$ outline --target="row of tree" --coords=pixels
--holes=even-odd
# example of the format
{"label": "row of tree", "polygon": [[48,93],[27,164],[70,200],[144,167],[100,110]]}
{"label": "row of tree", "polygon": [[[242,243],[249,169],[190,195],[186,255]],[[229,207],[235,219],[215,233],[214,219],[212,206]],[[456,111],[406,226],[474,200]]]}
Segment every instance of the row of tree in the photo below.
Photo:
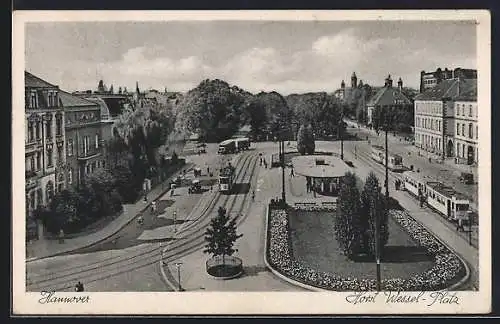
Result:
{"label": "row of tree", "polygon": [[376,251],[376,227],[378,219],[379,233],[379,246],[381,250],[387,244],[389,236],[387,211],[388,203],[383,195],[377,178],[373,172],[369,174],[362,188],[361,183],[353,173],[347,172],[343,178],[339,194],[337,213],[335,221],[335,232],[336,238],[343,253],[350,258],[352,258],[362,254],[374,256]]}
{"label": "row of tree", "polygon": [[341,114],[341,104],[335,97],[324,92],[302,94],[298,95],[294,94],[284,97],[276,92],[261,92],[255,95],[217,79],[215,80],[205,80],[186,94],[175,108],[176,122],[175,129],[185,129],[199,134],[201,140],[209,142],[217,142],[226,139],[235,134],[240,127],[247,125],[251,126],[251,136],[255,139],[269,140],[281,137],[293,139],[301,125],[310,125],[318,136],[338,133],[339,122]]}

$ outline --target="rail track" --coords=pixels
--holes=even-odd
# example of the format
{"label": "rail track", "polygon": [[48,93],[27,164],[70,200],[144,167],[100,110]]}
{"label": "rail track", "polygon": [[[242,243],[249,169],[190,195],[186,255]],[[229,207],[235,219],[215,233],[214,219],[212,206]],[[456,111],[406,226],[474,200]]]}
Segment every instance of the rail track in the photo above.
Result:
{"label": "rail track", "polygon": [[[31,275],[27,284],[27,291],[40,291],[44,290],[57,291],[73,290],[75,281],[80,280],[89,283],[101,281],[157,263],[164,247],[157,244],[147,243],[135,251],[122,255],[115,256],[81,266],[71,266],[40,274]],[[224,206],[230,214],[236,212],[238,225],[244,221],[247,215],[242,215],[249,193],[234,195],[223,195],[217,192],[212,199],[197,217],[193,219],[184,227],[180,227],[177,233],[178,238],[172,241],[164,252],[165,260],[173,259],[189,253],[204,244],[204,231],[210,221],[210,216],[220,206]],[[247,177],[250,183],[252,180],[257,162],[257,154],[252,152],[246,152],[238,158],[236,181],[241,182]]]}

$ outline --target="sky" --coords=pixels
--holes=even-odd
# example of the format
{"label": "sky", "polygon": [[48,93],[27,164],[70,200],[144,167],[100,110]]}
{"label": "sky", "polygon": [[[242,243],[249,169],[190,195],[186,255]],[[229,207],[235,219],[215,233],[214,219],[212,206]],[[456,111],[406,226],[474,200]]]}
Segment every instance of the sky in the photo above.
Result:
{"label": "sky", "polygon": [[254,93],[262,91],[277,91],[283,94],[323,91],[332,92],[339,88],[343,79],[349,87],[352,73],[356,73],[358,79],[373,86],[382,86],[389,73],[395,82],[401,77],[405,86],[419,88],[420,70],[433,71],[438,68],[476,68],[476,27],[473,22],[461,21],[232,21],[165,21],[161,22],[47,22],[27,23],[25,31],[25,60],[26,70],[67,91],[95,89],[101,78],[107,86],[113,85],[115,91],[121,86],[133,91],[137,80],[141,90],[153,89],[184,92],[194,88],[204,79],[220,79]]}

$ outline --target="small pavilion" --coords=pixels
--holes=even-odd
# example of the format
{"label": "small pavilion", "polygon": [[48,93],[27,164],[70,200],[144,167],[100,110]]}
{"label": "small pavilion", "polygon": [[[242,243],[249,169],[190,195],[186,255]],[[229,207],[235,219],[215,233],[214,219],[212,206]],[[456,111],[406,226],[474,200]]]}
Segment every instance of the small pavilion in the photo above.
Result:
{"label": "small pavilion", "polygon": [[351,171],[344,161],[337,157],[326,155],[307,155],[305,156],[299,156],[292,159],[292,163],[295,174],[306,177],[306,185],[309,191],[313,191],[319,194],[330,196],[337,196],[340,188],[340,181],[347,171]]}

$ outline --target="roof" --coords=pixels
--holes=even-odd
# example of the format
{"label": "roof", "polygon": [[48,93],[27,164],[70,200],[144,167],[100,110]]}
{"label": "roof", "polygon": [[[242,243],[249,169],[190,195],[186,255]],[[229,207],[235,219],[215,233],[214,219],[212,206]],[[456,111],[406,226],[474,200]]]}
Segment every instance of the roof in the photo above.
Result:
{"label": "roof", "polygon": [[416,96],[414,101],[440,101],[446,98],[450,98],[454,100],[465,93],[469,92],[473,87],[477,87],[477,79],[448,79],[440,82],[440,83],[433,87]]}
{"label": "roof", "polygon": [[[297,174],[310,177],[317,178],[325,178],[340,177],[345,175],[345,173],[351,171],[349,167],[340,159],[332,156],[324,155],[312,155],[308,156],[299,156],[292,159],[292,164]],[[323,160],[324,164],[320,165],[316,165],[316,160]]]}
{"label": "roof", "polygon": [[388,87],[386,86],[377,91],[377,93],[371,98],[367,104],[367,106],[380,106],[407,105],[411,105],[411,101],[396,87]]}
{"label": "roof", "polygon": [[44,80],[40,78],[35,76],[29,72],[25,71],[25,87],[36,88],[58,88],[58,86],[51,84]]}
{"label": "roof", "polygon": [[229,139],[224,141],[223,141],[218,144],[221,145],[225,145],[230,144],[230,143],[235,141],[235,139]]}
{"label": "roof", "polygon": [[86,99],[86,100],[94,103],[98,105],[99,105],[100,109],[101,120],[105,120],[110,118],[111,117],[110,114],[109,109],[107,105],[104,100],[98,97],[91,97],[87,98]]}
{"label": "roof", "polygon": [[85,99],[60,90],[59,93],[59,97],[64,108],[65,107],[72,107],[91,106],[97,106],[97,104],[96,103]]}
{"label": "roof", "polygon": [[432,181],[431,182],[427,182],[427,186],[430,187],[440,194],[446,197],[454,197],[458,200],[463,200],[468,201],[468,199],[465,195],[460,193],[456,191],[451,187],[447,186],[440,182],[436,182]]}
{"label": "roof", "polygon": [[470,88],[465,91],[463,91],[460,95],[455,98],[455,101],[477,101],[477,83],[473,83]]}

